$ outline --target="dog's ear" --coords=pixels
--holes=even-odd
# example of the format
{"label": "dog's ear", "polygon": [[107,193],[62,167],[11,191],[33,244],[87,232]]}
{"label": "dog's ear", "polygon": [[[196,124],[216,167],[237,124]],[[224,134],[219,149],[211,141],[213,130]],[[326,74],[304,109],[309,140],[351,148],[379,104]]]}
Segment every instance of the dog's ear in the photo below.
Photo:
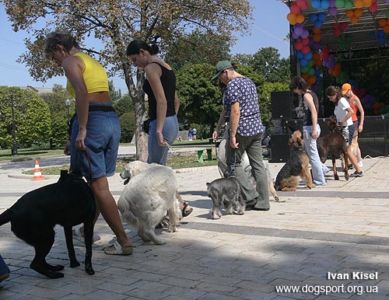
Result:
{"label": "dog's ear", "polygon": [[207,187],[211,184],[207,182],[207,184],[206,182]]}

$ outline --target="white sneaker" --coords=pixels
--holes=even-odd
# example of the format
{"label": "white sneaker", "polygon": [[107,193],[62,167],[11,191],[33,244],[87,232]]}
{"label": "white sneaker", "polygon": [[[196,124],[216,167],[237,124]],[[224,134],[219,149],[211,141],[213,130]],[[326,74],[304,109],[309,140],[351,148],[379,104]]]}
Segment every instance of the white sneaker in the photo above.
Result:
{"label": "white sneaker", "polygon": [[[73,238],[81,242],[84,242],[84,230],[83,226],[79,226],[77,227],[72,229],[73,233]],[[94,232],[92,242],[94,243],[102,238],[97,234],[95,233]]]}
{"label": "white sneaker", "polygon": [[363,166],[363,162],[361,159],[358,163],[358,166],[362,168]]}

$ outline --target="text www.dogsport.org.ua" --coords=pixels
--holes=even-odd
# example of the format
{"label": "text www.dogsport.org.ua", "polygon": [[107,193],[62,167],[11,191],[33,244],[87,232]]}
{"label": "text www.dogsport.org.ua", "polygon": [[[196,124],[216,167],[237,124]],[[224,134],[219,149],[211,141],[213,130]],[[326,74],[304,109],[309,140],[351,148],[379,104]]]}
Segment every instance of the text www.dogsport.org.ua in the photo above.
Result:
{"label": "text www.dogsport.org.ua", "polygon": [[366,285],[368,286],[360,285],[347,285],[343,284],[339,285],[310,285],[306,284],[301,286],[295,285],[283,285],[275,286],[276,293],[281,294],[295,294],[299,293],[308,294],[318,295],[341,294],[354,294],[358,295],[369,294],[378,294],[378,286],[372,285]]}

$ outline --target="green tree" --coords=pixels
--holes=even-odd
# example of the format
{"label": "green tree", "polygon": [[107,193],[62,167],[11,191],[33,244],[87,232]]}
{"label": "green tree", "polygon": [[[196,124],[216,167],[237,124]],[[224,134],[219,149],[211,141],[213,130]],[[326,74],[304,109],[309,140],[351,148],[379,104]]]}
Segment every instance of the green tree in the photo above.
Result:
{"label": "green tree", "polygon": [[112,80],[110,80],[109,83],[109,93],[111,98],[113,102],[115,102],[121,99],[122,96],[120,88],[118,91],[115,87]]}
{"label": "green tree", "polygon": [[267,47],[265,48],[260,48],[253,56],[252,66],[254,69],[256,71],[263,75],[266,81],[273,82],[290,82],[290,75],[289,58],[285,59],[280,57],[278,49],[271,47]]}
{"label": "green tree", "polygon": [[263,123],[267,124],[269,122],[271,115],[271,93],[277,91],[288,91],[290,86],[286,83],[276,82],[275,83],[269,82],[265,82],[262,86],[260,90],[260,95],[259,93],[260,99],[261,115]]}
{"label": "green tree", "polygon": [[236,54],[232,56],[231,61],[239,65],[253,66],[253,59],[254,61],[253,55],[249,54]]}
{"label": "green tree", "polygon": [[230,37],[217,34],[210,32],[203,32],[198,29],[190,33],[178,36],[172,44],[168,47],[165,59],[173,68],[177,70],[184,66],[185,64],[190,63],[194,64],[207,63],[214,65],[219,61],[229,57]]}
{"label": "green tree", "polygon": [[50,111],[51,121],[52,134],[50,138],[50,148],[62,148],[66,143],[68,139],[68,127],[67,123],[70,118],[75,112],[75,104],[73,100],[69,95],[65,89],[60,85],[54,85],[52,93],[46,93],[41,95],[41,98],[46,102],[48,106]]}
{"label": "green tree", "polygon": [[149,41],[153,36],[158,35],[162,38],[161,49],[167,49],[174,41],[176,36],[182,36],[183,32],[199,28],[208,32],[228,37],[236,30],[246,32],[248,25],[247,21],[251,14],[251,7],[248,0],[223,0],[219,1],[199,0],[189,0],[185,1],[167,0],[156,1],[152,0],[102,0],[98,2],[87,0],[58,0],[54,1],[32,0],[3,0],[7,13],[15,31],[25,30],[30,34],[26,41],[27,51],[19,60],[28,66],[32,77],[39,80],[44,80],[61,73],[60,69],[45,59],[42,51],[44,38],[48,32],[57,29],[65,30],[73,33],[84,47],[85,38],[94,37],[103,42],[100,49],[86,49],[99,58],[105,66],[110,68],[111,73],[120,72],[124,78],[133,101],[136,118],[136,141],[137,157],[143,160],[147,158],[146,136],[141,130],[141,124],[146,114],[146,109],[142,87],[144,76],[141,70],[134,69],[125,54],[126,45],[135,37]]}
{"label": "green tree", "polygon": [[135,125],[136,125],[134,112],[127,112],[120,116],[121,134],[121,142],[126,143],[131,142],[133,136],[135,132]]}
{"label": "green tree", "polygon": [[115,110],[119,116],[129,112],[133,112],[132,101],[130,96],[129,95],[125,95],[115,102],[114,103],[113,105]]}
{"label": "green tree", "polygon": [[221,100],[222,97],[220,89],[211,81],[211,78],[214,73],[214,66],[209,64],[187,64],[177,72],[177,80],[178,92],[181,104],[178,116],[180,121],[191,124],[194,123],[209,125],[210,133],[213,129],[214,125],[217,121],[220,113],[222,109]]}
{"label": "green tree", "polygon": [[[34,92],[17,88],[0,87],[0,145],[4,148],[9,148],[12,144],[12,126],[15,125],[16,131],[16,142],[18,146],[28,147],[34,144],[39,145],[49,142],[51,134],[51,127],[50,114],[48,105]],[[14,119],[12,116],[12,106],[14,113]]]}

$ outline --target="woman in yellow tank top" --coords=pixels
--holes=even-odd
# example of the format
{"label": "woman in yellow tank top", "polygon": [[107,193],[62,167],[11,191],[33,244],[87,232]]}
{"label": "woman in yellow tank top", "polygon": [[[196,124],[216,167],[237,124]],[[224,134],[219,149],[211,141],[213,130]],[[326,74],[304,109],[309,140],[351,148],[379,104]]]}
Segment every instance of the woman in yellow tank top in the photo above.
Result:
{"label": "woman in yellow tank top", "polygon": [[53,32],[47,36],[45,43],[45,52],[47,57],[63,68],[68,81],[67,86],[68,92],[76,98],[76,117],[72,127],[70,147],[71,157],[71,170],[77,172],[88,178],[98,205],[104,218],[114,232],[117,237],[117,242],[104,250],[106,254],[128,255],[132,253],[132,245],[123,228],[116,203],[109,189],[107,177],[114,174],[120,137],[120,126],[118,118],[112,106],[112,102],[109,95],[108,80],[106,73],[102,65],[88,55],[80,51],[78,44],[72,36],[65,33]]}

